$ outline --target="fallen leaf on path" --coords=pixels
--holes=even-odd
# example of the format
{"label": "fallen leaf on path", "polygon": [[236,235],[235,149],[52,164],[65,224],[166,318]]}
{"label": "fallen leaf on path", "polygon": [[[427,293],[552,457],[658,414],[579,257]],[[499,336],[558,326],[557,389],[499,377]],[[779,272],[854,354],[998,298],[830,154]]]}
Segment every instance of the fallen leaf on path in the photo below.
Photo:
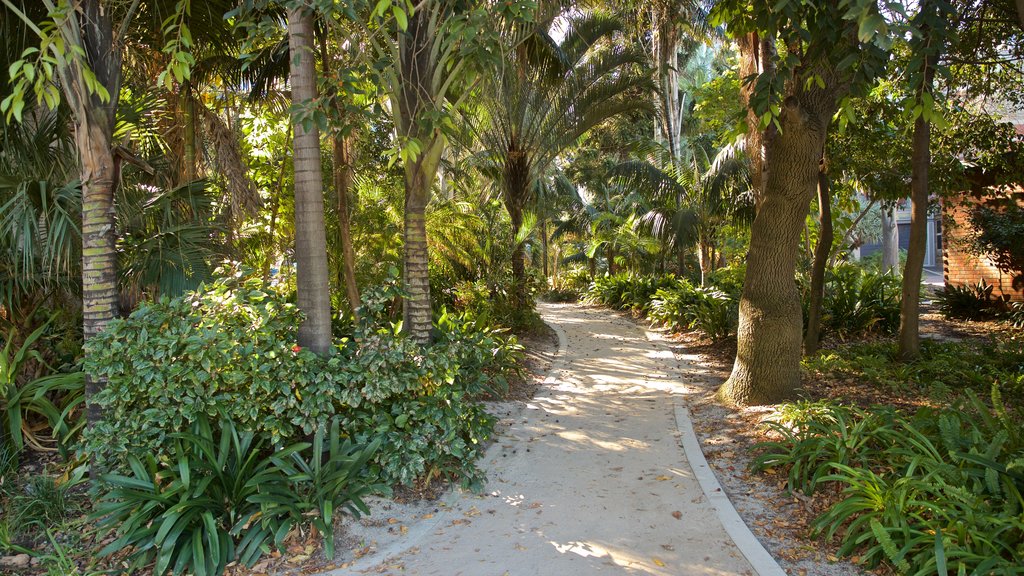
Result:
{"label": "fallen leaf on path", "polygon": [[670,479],[670,477],[665,475],[663,475],[656,477],[656,480],[659,481],[665,481]]}
{"label": "fallen leaf on path", "polygon": [[428,519],[433,518],[434,515],[432,514],[426,514],[422,516],[421,515],[421,519]]}
{"label": "fallen leaf on path", "polygon": [[682,514],[681,511],[674,511],[673,510],[672,515],[675,519],[679,520],[682,518]]}
{"label": "fallen leaf on path", "polygon": [[665,567],[666,563],[660,559],[656,557],[652,557],[652,559],[653,563],[660,567]]}

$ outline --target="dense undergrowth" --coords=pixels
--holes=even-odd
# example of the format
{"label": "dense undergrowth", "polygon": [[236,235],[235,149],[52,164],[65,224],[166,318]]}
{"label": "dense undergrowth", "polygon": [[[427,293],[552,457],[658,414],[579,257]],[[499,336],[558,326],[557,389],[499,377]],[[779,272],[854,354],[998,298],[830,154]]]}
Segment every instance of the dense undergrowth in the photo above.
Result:
{"label": "dense undergrowth", "polygon": [[[79,437],[70,432],[81,429],[77,396],[63,395],[52,428],[66,454],[76,449],[79,466],[61,477],[45,473],[28,478],[18,473],[18,447],[4,436],[0,445],[0,548],[9,552],[29,552],[41,559],[52,574],[77,574],[76,557],[96,555],[125,568],[153,567],[156,573],[220,574],[231,561],[250,566],[294,534],[319,533],[329,557],[333,552],[333,524],[338,515],[366,513],[363,495],[389,493],[392,487],[424,488],[448,480],[476,489],[484,480],[476,462],[495,425],[479,400],[505,394],[511,380],[522,377],[523,348],[512,334],[492,323],[501,303],[459,301],[451,312],[442,307],[436,317],[433,343],[423,347],[406,337],[394,315],[400,291],[393,282],[365,293],[359,322],[338,322],[333,350],[324,358],[298,346],[296,331],[301,319],[288,284],[267,284],[255,276],[235,272],[184,296],[145,303],[89,342],[83,371],[107,385],[94,399],[104,416]],[[87,462],[92,464],[100,503],[90,511],[81,494]],[[107,539],[103,551],[92,546]]]}
{"label": "dense undergrowth", "polygon": [[778,470],[786,474],[788,490],[823,495],[823,511],[811,525],[811,534],[838,541],[840,555],[850,556],[868,567],[884,566],[900,574],[1017,574],[1024,563],[1024,431],[1019,405],[1024,396],[1024,351],[1016,339],[1000,338],[982,341],[922,341],[922,358],[912,362],[897,362],[895,344],[886,340],[839,345],[803,362],[810,377],[884,392],[921,408],[900,408],[889,405],[853,405],[835,400],[804,401],[781,405],[769,428],[774,440],[760,444],[754,470]]}
{"label": "dense undergrowth", "polygon": [[[741,266],[719,268],[707,275],[705,286],[696,285],[693,281],[671,275],[646,276],[623,274],[595,278],[582,295],[585,301],[644,316],[656,323],[677,330],[698,330],[714,340],[721,340],[734,336],[738,321],[739,302],[745,269]],[[901,286],[899,277],[875,272],[855,265],[842,265],[827,271],[821,320],[823,337],[852,338],[873,334],[893,334],[899,327],[899,301]],[[806,326],[809,297],[805,288],[808,282],[799,279]]]}

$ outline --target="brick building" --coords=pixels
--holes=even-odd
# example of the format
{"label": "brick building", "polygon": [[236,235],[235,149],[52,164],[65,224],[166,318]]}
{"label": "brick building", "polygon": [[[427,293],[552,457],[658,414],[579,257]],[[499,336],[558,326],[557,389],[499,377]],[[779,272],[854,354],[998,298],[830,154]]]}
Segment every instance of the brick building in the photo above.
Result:
{"label": "brick building", "polygon": [[[964,202],[977,202],[970,196],[966,195],[962,198],[943,202],[943,215],[944,231],[942,257],[944,280],[947,285],[976,285],[982,279],[993,286],[993,296],[1008,296],[1013,300],[1024,301],[1024,291],[1014,289],[1012,285],[1013,275],[998,269],[991,260],[971,253],[965,248],[965,241],[971,230]],[[1013,195],[1019,203],[1024,204],[1024,191],[1018,190],[1006,193]]]}

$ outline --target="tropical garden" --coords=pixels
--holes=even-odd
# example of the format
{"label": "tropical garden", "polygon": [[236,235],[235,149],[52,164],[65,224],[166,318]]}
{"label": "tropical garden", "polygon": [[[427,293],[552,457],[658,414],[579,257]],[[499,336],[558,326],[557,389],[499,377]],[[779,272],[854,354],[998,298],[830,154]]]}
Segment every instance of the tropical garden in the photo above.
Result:
{"label": "tropical garden", "polygon": [[[751,478],[817,503],[801,534],[874,572],[908,574],[1016,574],[1024,563],[1024,303],[1024,158],[1019,130],[1024,102],[1024,8],[1009,0],[783,0],[772,3],[690,0],[559,2],[421,0],[1,0],[0,132],[0,570],[18,574],[239,574],[298,540],[313,541],[326,562],[335,557],[335,533],[349,518],[372,513],[367,497],[425,498],[447,485],[480,491],[487,480],[478,463],[496,424],[484,401],[507,398],[531,378],[524,356],[547,332],[536,302],[571,302],[623,311],[729,358],[716,401],[730,407],[772,405],[771,416],[757,423]],[[941,220],[955,206],[970,225],[957,250],[993,263],[1008,282],[922,287],[930,218]],[[911,215],[901,232],[895,224],[898,209]]]}

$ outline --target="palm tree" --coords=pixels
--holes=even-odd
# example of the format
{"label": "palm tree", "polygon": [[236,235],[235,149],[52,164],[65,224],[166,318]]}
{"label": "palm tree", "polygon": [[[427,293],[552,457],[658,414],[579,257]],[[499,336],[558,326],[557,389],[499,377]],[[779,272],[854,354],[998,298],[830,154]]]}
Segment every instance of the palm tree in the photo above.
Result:
{"label": "palm tree", "polygon": [[[621,29],[621,23],[612,17],[596,13],[573,19],[561,44],[553,42],[548,29],[536,33],[547,41],[531,44],[532,50],[516,50],[490,84],[482,107],[484,120],[474,132],[487,160],[480,163],[487,175],[497,182],[516,236],[523,225],[524,215],[540,180],[555,160],[592,128],[621,113],[650,107],[649,103],[635,95],[653,90],[653,83],[642,67],[644,55],[634,48],[613,47],[608,43]],[[513,278],[521,290],[525,277],[523,244],[517,244],[512,259]]]}
{"label": "palm tree", "polygon": [[[319,354],[327,354],[331,345],[331,321],[330,298],[319,133],[316,123],[312,119],[293,117],[294,131],[294,173],[297,286],[297,303],[305,317],[298,331],[299,345],[309,348]],[[298,111],[308,107],[317,99],[315,60],[313,50],[313,13],[301,8],[291,8],[288,13],[289,41],[292,65],[290,77],[293,105]]]}

